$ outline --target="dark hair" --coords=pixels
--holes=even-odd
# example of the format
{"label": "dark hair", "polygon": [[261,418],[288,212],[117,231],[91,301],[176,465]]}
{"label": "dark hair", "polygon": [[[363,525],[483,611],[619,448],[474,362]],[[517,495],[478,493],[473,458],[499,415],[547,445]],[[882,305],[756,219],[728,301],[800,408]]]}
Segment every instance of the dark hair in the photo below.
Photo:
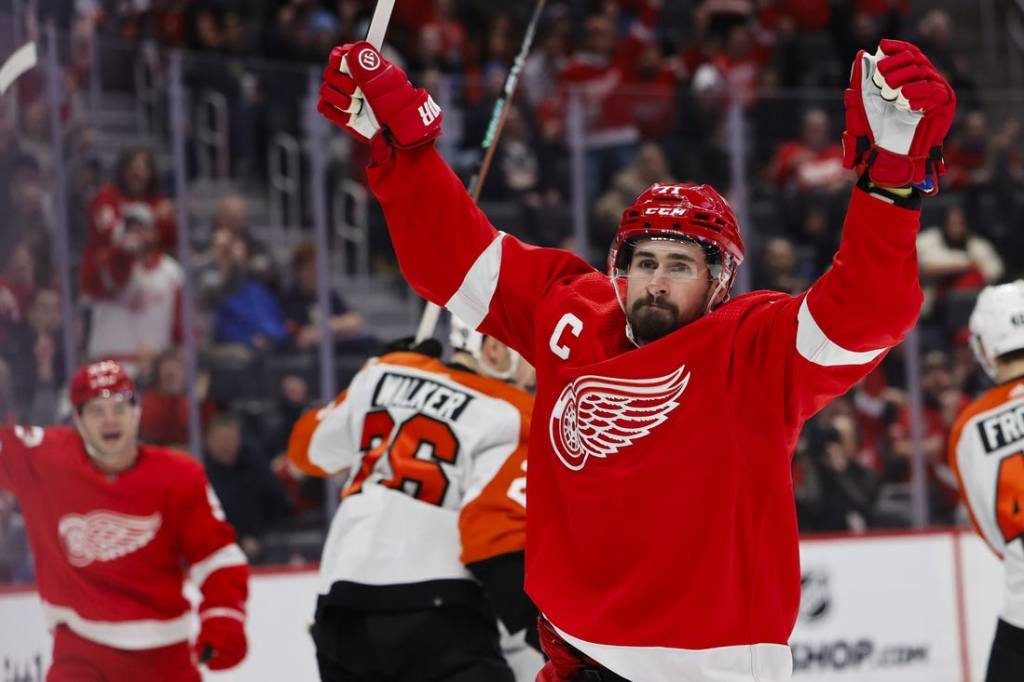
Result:
{"label": "dark hair", "polygon": [[309,239],[304,239],[295,246],[292,257],[292,266],[295,271],[302,267],[312,264],[314,261],[316,251],[314,242]]}
{"label": "dark hair", "polygon": [[1024,348],[1020,348],[1000,355],[996,358],[996,361],[1002,363],[1010,363],[1024,360]]}
{"label": "dark hair", "polygon": [[143,156],[148,164],[151,172],[150,180],[144,190],[145,196],[151,197],[159,194],[159,184],[157,176],[157,170],[155,158],[152,152],[148,148],[140,147],[135,147],[125,151],[118,160],[116,168],[115,183],[119,190],[123,193],[127,193],[127,187],[124,178],[128,167],[137,156]]}

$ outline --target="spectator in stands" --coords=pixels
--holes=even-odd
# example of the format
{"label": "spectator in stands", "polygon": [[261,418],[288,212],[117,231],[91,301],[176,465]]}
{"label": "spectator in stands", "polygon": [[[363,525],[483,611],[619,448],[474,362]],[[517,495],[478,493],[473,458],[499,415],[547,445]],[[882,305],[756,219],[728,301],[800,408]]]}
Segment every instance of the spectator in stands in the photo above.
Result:
{"label": "spectator in stands", "polygon": [[957,54],[953,46],[953,22],[948,12],[940,8],[933,8],[926,12],[918,24],[918,36],[916,43],[929,57],[934,65],[941,71],[956,90],[960,102],[972,101],[976,94],[975,79],[971,76],[970,67],[964,54]]}
{"label": "spectator in stands", "polygon": [[789,240],[783,237],[773,237],[765,242],[760,262],[754,272],[754,289],[764,289],[784,292],[793,295],[797,295],[806,290],[810,284],[810,280],[805,274],[800,272],[800,264],[794,244]]}
{"label": "spectator in stands", "polygon": [[214,236],[217,250],[226,254],[227,260],[219,264],[227,269],[219,271],[222,278],[214,311],[214,339],[217,343],[236,345],[252,350],[261,351],[270,349],[286,339],[287,335],[280,301],[270,288],[254,276],[248,265],[249,261],[248,247],[243,239],[235,236],[226,229],[220,229]]}
{"label": "spectator in stands", "polygon": [[660,145],[648,141],[641,146],[635,158],[615,175],[608,190],[599,198],[594,208],[594,216],[598,232],[594,238],[597,243],[610,242],[619,224],[623,211],[632,204],[636,197],[655,182],[670,183],[676,182],[669,168],[668,160]]}
{"label": "spectator in stands", "polygon": [[293,427],[305,411],[310,409],[310,396],[309,385],[303,377],[293,374],[287,374],[281,378],[278,400],[276,408],[278,423],[265,440],[268,453],[272,453],[271,469],[283,487],[296,513],[306,513],[323,508],[326,491],[326,479],[305,474],[291,463],[287,456],[287,448]]}
{"label": "spectator in stands", "polygon": [[572,30],[563,6],[557,5],[547,12],[541,29],[542,33],[535,48],[527,58],[523,68],[517,97],[522,97],[534,110],[555,97],[558,74],[563,71],[568,59],[570,34]]}
{"label": "spectator in stands", "polygon": [[[921,385],[923,406],[924,434],[922,445],[927,469],[931,517],[935,523],[952,523],[959,500],[956,481],[946,459],[946,451],[950,430],[957,416],[971,401],[953,382],[953,369],[949,355],[940,349],[926,353],[922,361]],[[913,449],[910,427],[911,417],[909,407],[904,405],[896,421],[887,429],[891,447],[885,465],[885,479],[889,481],[909,482]]]}
{"label": "spectator in stands", "polygon": [[[187,450],[189,441],[189,408],[186,388],[184,359],[179,348],[171,348],[155,358],[153,369],[153,386],[142,393],[139,439],[149,444],[167,446]],[[210,379],[208,373],[200,372],[197,377],[195,392],[200,405],[200,419],[205,423],[215,414],[215,407],[207,397]]]}
{"label": "spectator in stands", "polygon": [[117,241],[119,233],[124,230],[124,212],[127,205],[142,204],[149,208],[157,234],[157,245],[162,252],[173,253],[176,245],[176,224],[173,206],[160,190],[155,159],[151,151],[144,148],[134,148],[124,153],[118,160],[114,182],[101,187],[93,198],[89,208],[88,232],[86,238],[87,248],[106,247]]}
{"label": "spectator in stands", "polygon": [[846,415],[836,415],[828,423],[820,438],[819,445],[823,450],[819,463],[822,492],[822,506],[818,522],[819,529],[825,531],[844,531],[862,532],[873,524],[873,507],[877,496],[879,482],[877,476],[859,462],[860,434],[853,419]]}
{"label": "spectator in stands", "polygon": [[277,288],[277,274],[273,258],[266,244],[256,238],[250,228],[249,206],[245,198],[238,194],[228,194],[218,202],[212,220],[212,232],[214,233],[223,228],[246,243],[248,255],[247,266],[249,273],[272,288]]}
{"label": "spectator in stands", "polygon": [[[84,252],[81,270],[81,288],[90,301],[91,321],[87,352],[89,359],[115,359],[123,361],[131,372],[146,374],[154,357],[181,340],[180,307],[184,273],[180,265],[163,251],[156,217],[149,202],[116,205],[118,219],[108,231],[94,230]],[[115,211],[114,204],[105,204],[110,211]]]}
{"label": "spectator in stands", "polygon": [[1024,166],[1018,149],[1020,125],[1013,117],[1007,119],[997,133],[992,133],[987,115],[982,110],[974,110],[965,116],[959,133],[947,144],[944,152],[948,168],[947,177],[948,189],[964,191],[964,207],[968,214],[986,224],[985,234],[990,237],[998,233],[996,227],[1013,215],[1012,194],[1024,184]]}
{"label": "spectator in stands", "polygon": [[854,178],[852,172],[843,168],[842,163],[843,154],[841,145],[835,141],[836,137],[830,129],[829,117],[823,109],[813,108],[804,113],[800,139],[780,143],[770,163],[769,177],[776,189],[801,193],[816,191],[830,193],[847,192]]}
{"label": "spectator in stands", "polygon": [[675,66],[665,59],[659,44],[652,39],[639,42],[638,52],[625,71],[622,87],[624,92],[628,97],[624,102],[631,112],[632,117],[639,129],[643,139],[657,141],[667,136],[675,126],[676,103],[678,95],[678,76]]}
{"label": "spectator in stands", "polygon": [[28,308],[36,287],[36,263],[35,258],[28,241],[15,242],[6,263],[4,271],[0,276],[0,342],[5,344],[12,330],[24,321]]}
{"label": "spectator in stands", "polygon": [[[961,207],[953,205],[947,210],[944,225],[928,227],[920,233],[917,239],[917,249],[925,295],[923,317],[935,315],[942,321],[946,299],[954,292],[964,292],[971,294],[1000,278],[1004,271],[1003,262],[993,246],[988,240],[974,233],[968,225],[965,211]],[[965,315],[957,323],[967,323]]]}
{"label": "spectator in stands", "polygon": [[263,459],[249,450],[243,442],[239,417],[229,413],[220,413],[210,419],[205,431],[204,446],[204,460],[209,480],[222,504],[226,517],[238,534],[240,544],[252,563],[257,562],[263,553],[262,536],[291,512],[291,505],[281,486]]}
{"label": "spectator in stands", "polygon": [[14,393],[17,397],[17,415],[20,423],[42,425],[55,423],[58,410],[58,394],[65,381],[61,327],[60,299],[57,290],[43,288],[35,292],[30,303],[24,321],[13,330],[9,343],[4,344],[3,355],[9,362],[12,372]]}
{"label": "spectator in stands", "polygon": [[419,27],[416,37],[416,49],[411,56],[410,67],[417,72],[429,69],[437,69],[444,73],[456,76],[462,74],[466,47],[466,34],[465,27],[455,14],[452,0],[433,0],[433,16]]}
{"label": "spectator in stands", "polygon": [[[616,39],[613,25],[606,15],[595,14],[586,19],[581,48],[566,65],[559,78],[563,96],[570,89],[576,89],[582,95],[588,146],[588,195],[595,198],[603,191],[615,170],[629,163],[637,149],[640,134],[627,103],[631,96],[620,89],[624,76],[622,68],[615,60]],[[564,112],[567,101],[562,102]]]}
{"label": "spectator in stands", "polygon": [[542,171],[529,128],[521,108],[511,104],[500,144],[497,149],[492,164],[491,174],[484,186],[482,195],[485,200],[511,201],[534,208],[540,206],[544,198],[542,178]]}
{"label": "spectator in stands", "polygon": [[[321,337],[317,303],[317,281],[315,263],[315,247],[311,241],[304,241],[295,248],[292,259],[293,284],[285,295],[283,304],[285,324],[290,336],[292,345],[296,350],[303,351],[314,349],[319,345]],[[366,332],[363,316],[351,310],[338,291],[332,287],[329,293],[330,313],[329,326],[338,352],[349,353],[372,353],[379,347],[379,341]]]}
{"label": "spectator in stands", "polygon": [[31,154],[21,154],[13,160],[10,177],[4,180],[6,185],[3,189],[8,195],[8,211],[0,222],[0,239],[5,244],[15,245],[25,243],[31,251],[36,267],[36,283],[49,279],[49,270],[52,228],[50,210],[39,162]]}

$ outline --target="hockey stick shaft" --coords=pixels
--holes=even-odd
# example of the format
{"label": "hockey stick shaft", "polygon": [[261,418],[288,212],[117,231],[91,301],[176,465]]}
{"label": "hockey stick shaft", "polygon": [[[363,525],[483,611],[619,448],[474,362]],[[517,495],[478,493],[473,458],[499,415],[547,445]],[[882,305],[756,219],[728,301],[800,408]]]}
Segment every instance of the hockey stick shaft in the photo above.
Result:
{"label": "hockey stick shaft", "polygon": [[[537,0],[536,4],[525,32],[522,44],[506,79],[502,94],[496,101],[491,116],[481,147],[484,152],[484,156],[478,168],[471,178],[467,189],[474,202],[478,201],[496,150],[498,141],[504,128],[522,69],[529,54],[546,0]],[[442,309],[436,304],[428,301],[421,317],[415,339],[418,343],[433,335]]]}
{"label": "hockey stick shaft", "polygon": [[379,50],[382,46],[387,30],[395,3],[395,0],[378,0],[375,7],[374,13],[371,19],[366,37],[366,41]]}

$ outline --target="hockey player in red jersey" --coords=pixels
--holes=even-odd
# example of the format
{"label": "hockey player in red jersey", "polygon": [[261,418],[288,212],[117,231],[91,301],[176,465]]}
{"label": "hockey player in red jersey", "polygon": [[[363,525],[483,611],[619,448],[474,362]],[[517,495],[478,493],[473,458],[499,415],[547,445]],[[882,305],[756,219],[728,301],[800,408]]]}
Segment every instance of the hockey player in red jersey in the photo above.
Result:
{"label": "hockey player in red jersey", "polygon": [[[249,567],[199,462],[183,453],[137,443],[139,412],[135,387],[120,365],[110,360],[82,366],[74,375],[70,389],[75,427],[0,427],[0,488],[11,490],[20,500],[36,562],[39,595],[54,633],[53,662],[46,679],[50,682],[119,682],[148,679],[184,682],[201,680],[196,661],[202,659],[212,671],[234,667],[245,657],[247,647],[244,629]],[[190,647],[192,610],[182,591],[187,577],[203,594],[199,609],[200,633]]]}
{"label": "hockey player in red jersey", "polygon": [[861,175],[850,201],[841,244],[831,268],[802,296],[759,291],[729,300],[729,288],[745,252],[734,213],[717,191],[705,185],[653,185],[625,211],[603,275],[567,251],[532,247],[494,229],[432,146],[441,129],[442,112],[433,100],[366,42],[335,49],[326,68],[318,111],[371,147],[370,186],[382,205],[403,274],[420,294],[513,347],[537,368],[537,394],[530,443],[526,586],[544,616],[542,642],[551,659],[542,680],[741,681],[777,682],[791,679],[791,654],[787,645],[797,614],[800,591],[799,550],[789,459],[804,421],[867,374],[915,323],[921,301],[915,250],[921,194],[934,192],[943,168],[941,146],[955,110],[955,94],[923,54],[909,43],[885,40],[876,54],[858,53],[846,95],[845,163]]}
{"label": "hockey player in red jersey", "polygon": [[1024,499],[1024,279],[1010,283],[987,287],[981,292],[969,322],[973,350],[980,364],[996,385],[967,407],[958,419],[950,435],[949,450],[950,462],[975,529],[1004,563],[1004,605],[998,621],[987,668],[986,682],[1017,682],[1024,679],[1024,530],[1019,500]]}
{"label": "hockey player in red jersey", "polygon": [[[292,463],[309,474],[322,476],[348,470],[340,507],[333,519],[321,562],[321,585],[313,631],[321,677],[326,682],[374,682],[388,678],[410,682],[509,682],[533,678],[541,664],[541,655],[524,647],[524,639],[537,646],[536,609],[523,592],[525,525],[526,442],[532,405],[531,396],[504,383],[515,372],[515,354],[493,339],[486,340],[456,321],[452,337],[454,352],[450,364],[419,352],[391,352],[369,362],[329,407],[305,414],[294,426],[287,452]],[[500,649],[495,613],[508,634]]]}

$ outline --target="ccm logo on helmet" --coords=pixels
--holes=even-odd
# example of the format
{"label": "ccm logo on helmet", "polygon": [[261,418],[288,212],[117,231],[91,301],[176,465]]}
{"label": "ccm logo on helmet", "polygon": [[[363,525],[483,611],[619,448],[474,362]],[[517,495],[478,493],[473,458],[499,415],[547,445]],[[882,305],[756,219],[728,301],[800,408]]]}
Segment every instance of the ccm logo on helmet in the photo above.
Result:
{"label": "ccm logo on helmet", "polygon": [[652,207],[644,210],[643,215],[677,216],[683,216],[686,212],[686,208],[680,208],[656,207]]}
{"label": "ccm logo on helmet", "polygon": [[380,61],[379,57],[375,51],[371,49],[364,49],[358,56],[359,63],[367,70],[371,71],[377,69],[380,65]]}

